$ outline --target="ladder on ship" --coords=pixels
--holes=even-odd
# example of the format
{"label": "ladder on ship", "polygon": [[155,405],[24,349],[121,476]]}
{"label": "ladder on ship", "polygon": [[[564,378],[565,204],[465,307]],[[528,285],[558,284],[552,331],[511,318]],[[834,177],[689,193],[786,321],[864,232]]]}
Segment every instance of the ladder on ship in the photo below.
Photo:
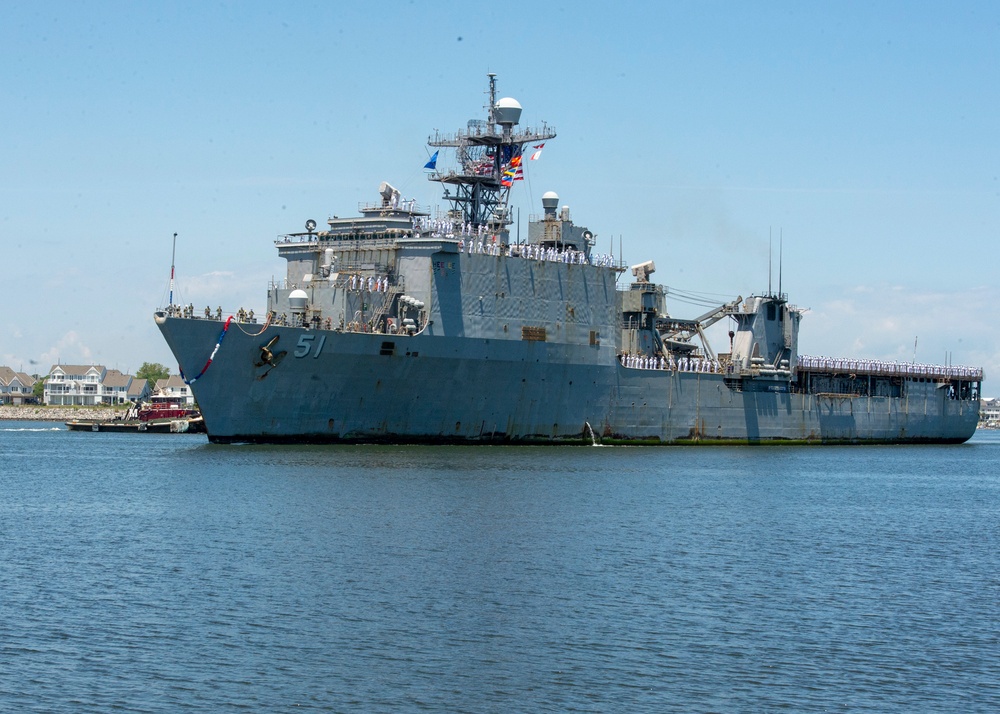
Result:
{"label": "ladder on ship", "polygon": [[379,322],[383,317],[398,295],[402,294],[404,290],[402,285],[391,285],[386,293],[384,293],[384,298],[381,304],[375,308],[371,318],[370,323],[374,329],[378,326]]}

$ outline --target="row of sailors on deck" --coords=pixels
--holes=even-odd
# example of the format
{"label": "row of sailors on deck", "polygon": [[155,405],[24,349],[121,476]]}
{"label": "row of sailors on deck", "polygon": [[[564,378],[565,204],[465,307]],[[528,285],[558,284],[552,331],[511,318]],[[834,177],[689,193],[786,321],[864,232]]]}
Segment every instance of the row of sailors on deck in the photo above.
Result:
{"label": "row of sailors on deck", "polygon": [[347,287],[353,291],[366,291],[370,293],[377,292],[383,293],[388,291],[389,281],[389,277],[379,277],[369,276],[366,278],[358,274],[353,274],[346,282]]}
{"label": "row of sailors on deck", "polygon": [[951,376],[975,378],[981,378],[982,370],[977,368],[962,366],[948,366],[865,359],[857,359],[804,356],[799,356],[798,363],[799,367],[839,372],[872,372],[886,374],[921,375],[934,376]]}
{"label": "row of sailors on deck", "polygon": [[477,241],[473,239],[465,240],[464,238],[459,240],[458,245],[459,252],[465,252],[469,254],[482,254],[507,257],[518,256],[522,258],[571,264],[588,264],[607,267],[615,264],[611,255],[597,254],[588,256],[585,252],[572,249],[558,249],[554,247],[547,247],[536,244],[523,244],[511,245],[499,244],[488,239]]}
{"label": "row of sailors on deck", "polygon": [[414,226],[419,232],[423,233],[430,232],[435,238],[460,236],[464,237],[468,236],[473,237],[478,236],[481,238],[487,234],[487,226],[484,225],[474,226],[470,223],[461,224],[456,227],[452,222],[445,220],[437,220],[426,217],[414,218]]}
{"label": "row of sailors on deck", "polygon": [[696,357],[681,357],[676,359],[657,355],[647,355],[624,353],[619,356],[619,360],[624,367],[637,369],[677,371],[682,372],[717,373],[722,371],[720,363],[716,360],[712,360]]}
{"label": "row of sailors on deck", "polygon": [[181,305],[171,304],[166,309],[166,313],[170,316],[188,318],[192,318],[194,314],[194,306],[193,303],[188,305]]}
{"label": "row of sailors on deck", "polygon": [[509,255],[519,255],[523,258],[572,264],[589,264],[597,266],[608,267],[614,264],[613,256],[604,254],[593,254],[589,256],[584,252],[573,249],[560,249],[533,244],[522,244],[513,247]]}
{"label": "row of sailors on deck", "polygon": [[[166,308],[167,314],[175,317],[194,318],[195,308],[193,303],[186,305],[171,305]],[[210,319],[213,313],[210,307],[206,307],[204,313],[205,319]],[[222,320],[222,309],[220,305],[215,312],[216,319]]]}
{"label": "row of sailors on deck", "polygon": [[[166,308],[167,314],[174,317],[193,318],[196,310],[192,302],[187,305],[171,305]],[[237,322],[255,322],[255,315],[252,309],[248,311],[241,307],[232,317]],[[213,311],[210,306],[206,306],[203,313],[205,319],[215,319],[221,321],[223,316],[221,305]]]}

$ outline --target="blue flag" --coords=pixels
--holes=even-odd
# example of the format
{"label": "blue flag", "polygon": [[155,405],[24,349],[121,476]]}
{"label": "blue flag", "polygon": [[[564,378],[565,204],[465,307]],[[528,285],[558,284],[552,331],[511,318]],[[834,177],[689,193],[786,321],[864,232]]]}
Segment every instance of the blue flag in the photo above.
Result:
{"label": "blue flag", "polygon": [[424,166],[424,168],[433,170],[436,169],[436,163],[438,156],[439,151],[435,151],[435,152],[428,162]]}

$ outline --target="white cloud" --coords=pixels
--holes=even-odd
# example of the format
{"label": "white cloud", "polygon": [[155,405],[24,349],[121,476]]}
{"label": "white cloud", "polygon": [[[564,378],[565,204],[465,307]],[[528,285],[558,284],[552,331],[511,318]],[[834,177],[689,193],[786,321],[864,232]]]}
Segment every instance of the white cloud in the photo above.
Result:
{"label": "white cloud", "polygon": [[51,365],[59,363],[68,364],[90,364],[93,360],[93,351],[88,345],[84,344],[76,331],[70,330],[57,340],[55,344],[41,354],[41,364],[46,368]]}
{"label": "white cloud", "polygon": [[800,353],[907,361],[915,359],[919,362],[964,364],[983,367],[988,375],[1000,375],[1000,334],[992,329],[987,317],[1000,298],[1000,290],[992,287],[977,287],[959,290],[922,290],[891,285],[861,285],[836,294],[820,290],[813,294],[820,300],[803,318],[800,334]]}
{"label": "white cloud", "polygon": [[[1000,395],[1000,331],[994,329],[989,318],[995,305],[1000,303],[1000,288],[976,287],[959,290],[923,290],[887,284],[854,285],[841,290],[817,287],[810,290],[812,305],[798,305],[804,312],[799,335],[799,353],[805,355],[905,361],[914,361],[914,343],[916,339],[916,362],[963,365],[983,368],[987,379],[983,393]],[[732,326],[728,321],[721,321],[708,332],[714,348],[725,351],[728,341],[726,333]],[[675,310],[687,317],[690,311]],[[999,386],[992,388],[991,375]]]}

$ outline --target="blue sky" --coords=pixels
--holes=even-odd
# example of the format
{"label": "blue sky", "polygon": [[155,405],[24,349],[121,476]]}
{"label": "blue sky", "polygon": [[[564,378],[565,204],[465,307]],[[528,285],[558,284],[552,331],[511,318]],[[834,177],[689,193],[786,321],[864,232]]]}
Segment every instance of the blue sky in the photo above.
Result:
{"label": "blue sky", "polygon": [[[984,366],[988,379],[1000,374],[1000,339],[992,322],[1000,291],[994,271],[1000,248],[1000,3],[849,2],[481,3],[388,1],[380,3],[209,3],[5,2],[0,9],[0,241],[5,271],[0,296],[0,364],[46,373],[51,363],[101,363],[133,372],[145,360],[176,367],[152,320],[153,310],[167,301],[172,234],[177,233],[177,300],[264,312],[268,280],[285,274],[272,240],[313,220],[352,214],[386,180],[423,204],[438,204],[437,185],[425,181],[426,139],[434,130],[453,131],[482,116],[487,72],[497,72],[499,93],[523,104],[522,124],[550,123],[559,132],[516,191],[523,221],[540,207],[540,194],[554,189],[577,221],[597,233],[600,250],[621,240],[627,262],[656,261],[656,281],[720,301],[768,289],[768,244],[782,246],[782,289],[806,312],[799,340],[802,353],[892,359],[916,360]],[[690,318],[704,309],[671,301],[671,314]]]}

